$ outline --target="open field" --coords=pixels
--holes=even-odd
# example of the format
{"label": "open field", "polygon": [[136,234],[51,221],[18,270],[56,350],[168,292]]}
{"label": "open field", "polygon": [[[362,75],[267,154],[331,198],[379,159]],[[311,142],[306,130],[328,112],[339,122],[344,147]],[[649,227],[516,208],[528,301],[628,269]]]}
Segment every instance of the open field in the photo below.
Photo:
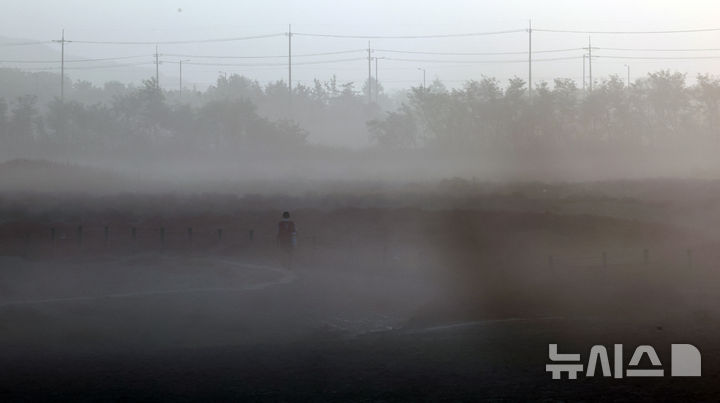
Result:
{"label": "open field", "polygon": [[[390,187],[370,184],[330,191],[282,196],[236,196],[232,194],[7,194],[0,201],[0,341],[4,362],[0,376],[0,396],[5,400],[261,400],[361,401],[366,400],[587,400],[714,399],[720,370],[718,291],[720,188],[713,182],[672,181],[572,184],[482,184],[460,181]],[[703,354],[703,378],[624,379],[592,378],[552,381],[546,370],[548,343],[559,343],[561,351],[587,353],[591,345],[624,343],[628,357],[637,344],[652,344],[666,365],[671,343],[693,343]],[[292,269],[282,268],[274,244],[275,223],[282,209],[291,209],[300,232]]]}

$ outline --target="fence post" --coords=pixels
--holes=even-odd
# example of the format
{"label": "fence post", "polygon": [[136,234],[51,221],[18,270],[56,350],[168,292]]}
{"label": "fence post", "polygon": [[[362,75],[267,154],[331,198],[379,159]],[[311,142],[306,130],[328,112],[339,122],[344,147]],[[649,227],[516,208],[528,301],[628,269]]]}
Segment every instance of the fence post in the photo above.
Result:
{"label": "fence post", "polygon": [[649,262],[649,253],[648,249],[644,249],[643,256],[643,260],[645,265],[647,265]]}
{"label": "fence post", "polygon": [[224,229],[218,229],[217,231],[218,241],[221,241],[222,240],[223,230]]}
{"label": "fence post", "polygon": [[607,254],[604,250],[602,253],[602,260],[603,268],[607,268]]}
{"label": "fence post", "polygon": [[79,226],[78,225],[76,234],[77,236],[77,244],[80,245],[82,244],[83,232],[83,226]]}

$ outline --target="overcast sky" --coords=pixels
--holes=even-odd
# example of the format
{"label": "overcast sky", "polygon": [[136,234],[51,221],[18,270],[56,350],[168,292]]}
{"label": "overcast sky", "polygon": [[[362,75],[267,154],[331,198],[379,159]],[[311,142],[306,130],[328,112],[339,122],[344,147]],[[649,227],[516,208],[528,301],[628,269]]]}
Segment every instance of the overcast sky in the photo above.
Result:
{"label": "overcast sky", "polygon": [[[118,41],[157,41],[211,39],[286,32],[290,23],[294,32],[361,35],[424,35],[524,29],[531,18],[535,28],[593,30],[658,30],[720,27],[720,2],[707,0],[624,0],[584,1],[578,0],[510,1],[480,1],[458,0],[430,1],[410,0],[314,1],[160,0],[62,0],[3,0],[3,11],[0,15],[0,36],[38,40],[57,39],[64,27],[67,40]],[[166,55],[188,55],[184,73],[187,81],[202,84],[212,83],[220,71],[245,74],[262,82],[287,78],[286,59],[248,60],[203,59],[198,56],[279,56],[287,54],[287,37],[281,36],[261,40],[185,45],[162,45],[159,53]],[[481,56],[447,56],[378,52],[373,55],[388,58],[379,60],[380,80],[388,89],[419,85],[422,79],[420,68],[426,69],[428,80],[437,77],[452,85],[487,75],[504,80],[513,76],[527,77],[527,63],[460,63],[455,61],[524,60],[527,55]],[[528,44],[527,32],[493,36],[435,39],[373,39],[370,46],[376,49],[423,52],[526,52]],[[719,32],[665,35],[592,35],[593,46],[624,48],[720,48]],[[358,52],[314,57],[296,57],[295,62],[353,60],[329,64],[296,65],[294,82],[309,83],[315,77],[325,80],[335,73],[341,81],[363,82],[367,77],[367,53]],[[718,73],[720,60],[635,60],[598,58],[592,66],[597,80],[610,74],[626,75],[626,64],[630,65],[632,77],[663,68],[681,71],[692,77],[699,72]],[[536,54],[537,59],[570,57],[575,59],[534,63],[534,81],[563,77],[582,80],[582,49],[567,52]],[[154,45],[95,45],[72,43],[66,50],[73,57],[140,56],[122,63],[151,63]],[[298,54],[352,50],[367,48],[367,39],[320,38],[295,36],[292,49]],[[536,32],[533,36],[534,49],[538,51],[587,47],[588,35],[581,34]],[[720,56],[720,51],[688,52],[635,52],[596,50],[598,56]],[[166,63],[161,66],[161,74],[168,86],[176,85],[177,64]],[[192,63],[244,64],[253,63],[280,64],[276,66],[234,66],[196,65]],[[120,76],[117,69],[104,69],[105,77]],[[164,61],[178,61],[183,56],[163,56]],[[6,46],[4,60],[15,53]],[[74,78],[81,78],[82,71],[70,72]]]}

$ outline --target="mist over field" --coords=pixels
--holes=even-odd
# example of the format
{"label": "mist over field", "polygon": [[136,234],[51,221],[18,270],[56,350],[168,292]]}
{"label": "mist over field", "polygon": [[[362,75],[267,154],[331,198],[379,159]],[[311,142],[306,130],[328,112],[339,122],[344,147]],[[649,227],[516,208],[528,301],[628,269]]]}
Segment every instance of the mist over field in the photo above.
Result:
{"label": "mist over field", "polygon": [[[152,77],[136,87],[110,82],[99,88],[85,82],[68,82],[68,99],[39,104],[30,86],[16,91],[28,94],[0,102],[0,130],[4,145],[0,153],[6,161],[17,159],[40,160],[99,168],[118,174],[181,181],[244,181],[257,179],[362,180],[421,181],[457,177],[465,179],[527,181],[568,181],[657,178],[716,178],[718,167],[716,156],[720,142],[716,129],[719,117],[720,80],[708,74],[698,76],[694,84],[682,73],[662,70],[634,80],[629,89],[617,75],[596,84],[592,92],[581,90],[576,82],[566,79],[538,83],[530,100],[526,81],[518,77],[506,83],[487,77],[467,81],[459,88],[449,89],[438,79],[427,87],[415,87],[393,102],[372,102],[351,83],[315,81],[313,87],[295,86],[290,106],[287,85],[281,81],[264,86],[239,74],[221,78],[205,91],[164,91]],[[17,77],[14,84],[31,81],[31,74],[2,69],[0,75]],[[341,139],[356,143],[356,147],[337,146]]]}
{"label": "mist over field", "polygon": [[[271,0],[256,2],[30,0],[7,6],[0,16],[0,356],[0,400],[5,401],[653,401],[717,401],[719,380],[720,288],[720,53],[715,1],[614,1],[379,1],[348,2]],[[580,354],[578,378],[555,379],[547,365],[558,364],[552,345],[562,354]],[[703,359],[680,377],[677,344],[693,345]],[[662,377],[632,377],[630,369],[663,369]],[[606,347],[609,364],[589,356],[602,349]],[[648,346],[658,357],[635,359]]]}

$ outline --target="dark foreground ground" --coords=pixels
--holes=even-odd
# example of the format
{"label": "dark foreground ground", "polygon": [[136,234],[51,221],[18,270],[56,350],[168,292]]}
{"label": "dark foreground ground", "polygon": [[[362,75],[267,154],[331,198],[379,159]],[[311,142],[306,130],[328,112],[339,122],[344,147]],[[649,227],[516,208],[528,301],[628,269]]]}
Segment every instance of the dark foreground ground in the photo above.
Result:
{"label": "dark foreground ground", "polygon": [[[717,401],[717,366],[705,364],[703,379],[648,379],[638,380],[592,379],[551,381],[544,371],[546,342],[567,341],[553,329],[558,325],[536,321],[515,323],[495,323],[459,330],[428,334],[385,333],[346,340],[336,335],[320,335],[294,343],[177,349],[120,353],[53,354],[34,352],[5,355],[2,373],[2,395],[4,401],[398,401]],[[668,336],[658,337],[652,328],[638,329],[626,326],[615,333],[596,329],[608,324],[568,322],[574,325],[594,329],[573,335],[572,340],[619,340],[631,329],[634,336],[658,344],[662,339],[669,343],[678,339]],[[701,347],[706,362],[718,359],[705,342]]]}
{"label": "dark foreground ground", "polygon": [[[714,226],[720,217],[714,196],[662,203],[637,197],[588,196],[567,200],[542,194],[537,200],[520,195],[486,196],[471,201],[445,200],[435,208],[379,206],[362,199],[363,208],[339,206],[327,198],[295,212],[301,240],[292,270],[282,269],[271,239],[277,212],[254,199],[243,199],[244,206],[232,207],[225,196],[203,196],[188,200],[161,196],[118,202],[108,209],[106,199],[73,209],[67,199],[42,204],[31,199],[26,208],[5,199],[0,226],[0,401],[659,401],[717,401],[720,391],[720,266],[720,245]],[[612,363],[612,344],[623,343],[625,369],[636,346],[653,345],[667,374],[662,378],[588,378],[553,380],[546,369],[549,343],[557,343],[561,353],[579,353],[586,366],[591,345],[607,345]],[[702,352],[702,378],[670,378],[670,345],[692,343]],[[652,368],[646,357],[640,367]]]}
{"label": "dark foreground ground", "polygon": [[[361,290],[350,286],[348,277],[298,273],[295,281],[258,290],[178,294],[2,307],[3,333],[0,399],[7,401],[517,401],[716,401],[720,377],[717,322],[713,318],[668,314],[664,318],[636,319],[590,316],[535,316],[440,323],[408,317],[405,303],[376,290],[377,283]],[[626,364],[633,349],[639,344],[653,344],[669,374],[669,346],[673,343],[694,343],[703,353],[703,376],[699,378],[665,378],[552,380],[546,370],[548,343],[559,343],[562,352],[580,352],[585,362],[591,345],[624,343]],[[372,307],[357,307],[358,298]],[[318,287],[335,289],[318,294]]]}

